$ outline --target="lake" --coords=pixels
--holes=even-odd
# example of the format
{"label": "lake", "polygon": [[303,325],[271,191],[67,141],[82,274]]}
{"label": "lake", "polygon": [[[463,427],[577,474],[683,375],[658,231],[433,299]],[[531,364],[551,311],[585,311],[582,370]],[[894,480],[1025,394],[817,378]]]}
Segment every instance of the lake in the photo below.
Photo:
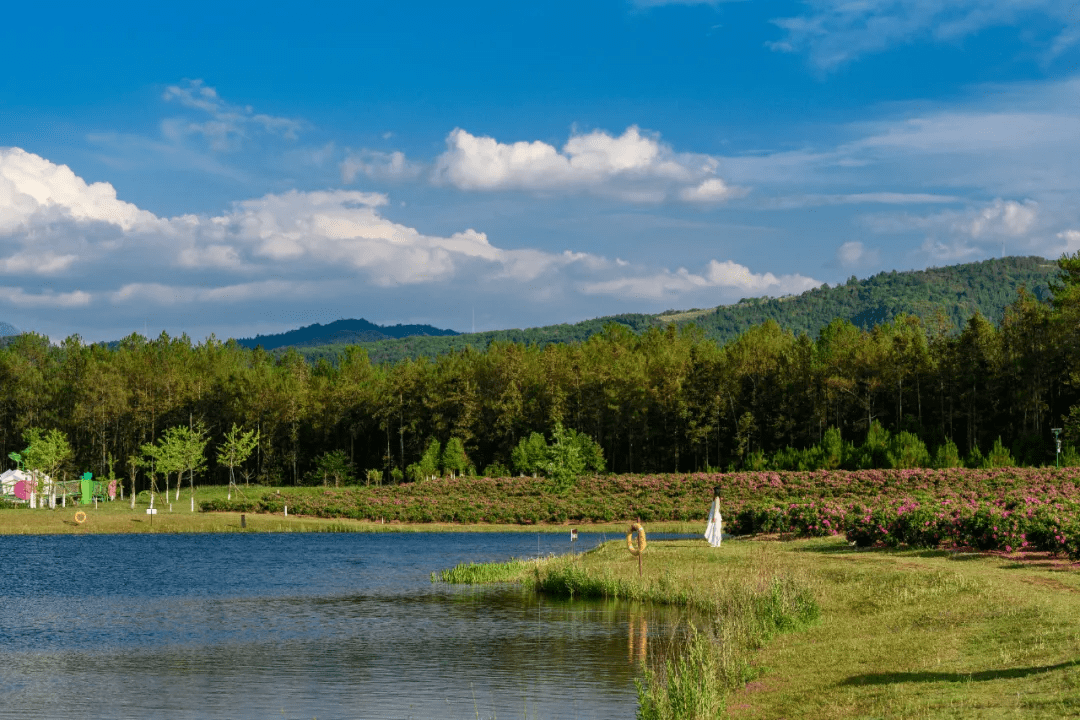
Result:
{"label": "lake", "polygon": [[636,708],[634,681],[650,640],[663,636],[677,621],[677,614],[627,603],[543,598],[516,586],[468,587],[430,583],[430,573],[466,561],[485,561],[585,550],[601,542],[605,536],[584,533],[571,545],[568,534],[458,533],[296,534],[52,536],[0,536],[0,718],[191,718],[540,718],[633,718]]}

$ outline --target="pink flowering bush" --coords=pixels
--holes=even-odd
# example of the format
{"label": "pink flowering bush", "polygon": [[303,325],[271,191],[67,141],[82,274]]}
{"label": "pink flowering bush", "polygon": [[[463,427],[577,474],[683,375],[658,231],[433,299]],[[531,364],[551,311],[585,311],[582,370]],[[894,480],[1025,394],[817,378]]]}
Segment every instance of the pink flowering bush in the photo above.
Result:
{"label": "pink flowering bush", "polygon": [[703,529],[714,487],[720,487],[726,529],[734,534],[783,533],[798,536],[843,535],[860,546],[933,547],[946,544],[1005,551],[1044,550],[1080,559],[1080,468],[915,469],[891,470],[706,473],[588,476],[558,493],[545,479],[458,477],[395,485],[268,492],[261,499],[206,502],[202,509],[281,513],[287,503],[291,514],[416,523],[430,522],[539,524],[629,521],[701,521]]}

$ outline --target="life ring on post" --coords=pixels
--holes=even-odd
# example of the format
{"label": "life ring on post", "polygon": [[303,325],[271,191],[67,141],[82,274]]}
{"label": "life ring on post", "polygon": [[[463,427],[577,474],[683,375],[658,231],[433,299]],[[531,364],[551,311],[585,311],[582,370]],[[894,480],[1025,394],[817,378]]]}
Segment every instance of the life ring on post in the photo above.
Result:
{"label": "life ring on post", "polygon": [[[630,525],[630,528],[626,536],[628,550],[632,555],[637,556],[642,554],[645,550],[647,542],[645,528],[639,523],[635,522]],[[636,547],[633,538],[635,531],[638,533],[638,541]]]}
{"label": "life ring on post", "polygon": [[85,512],[80,510],[76,512],[74,518],[75,522],[81,525],[86,521],[87,517]]}

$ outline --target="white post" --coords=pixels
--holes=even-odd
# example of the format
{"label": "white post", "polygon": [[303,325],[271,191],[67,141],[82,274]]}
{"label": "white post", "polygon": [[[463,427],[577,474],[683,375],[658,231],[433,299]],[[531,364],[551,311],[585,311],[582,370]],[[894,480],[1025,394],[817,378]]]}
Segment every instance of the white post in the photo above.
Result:
{"label": "white post", "polygon": [[284,516],[287,517],[288,515],[288,511],[287,506],[284,506]]}

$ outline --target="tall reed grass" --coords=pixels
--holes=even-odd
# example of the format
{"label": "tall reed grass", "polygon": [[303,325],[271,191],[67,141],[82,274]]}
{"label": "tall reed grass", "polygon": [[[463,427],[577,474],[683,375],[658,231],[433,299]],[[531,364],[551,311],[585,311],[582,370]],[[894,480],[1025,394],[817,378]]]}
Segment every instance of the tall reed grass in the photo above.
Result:
{"label": "tall reed grass", "polygon": [[519,582],[538,566],[538,560],[524,560],[512,559],[506,562],[494,563],[463,563],[451,568],[431,573],[432,582],[442,582],[458,584],[483,584],[509,582]]}

